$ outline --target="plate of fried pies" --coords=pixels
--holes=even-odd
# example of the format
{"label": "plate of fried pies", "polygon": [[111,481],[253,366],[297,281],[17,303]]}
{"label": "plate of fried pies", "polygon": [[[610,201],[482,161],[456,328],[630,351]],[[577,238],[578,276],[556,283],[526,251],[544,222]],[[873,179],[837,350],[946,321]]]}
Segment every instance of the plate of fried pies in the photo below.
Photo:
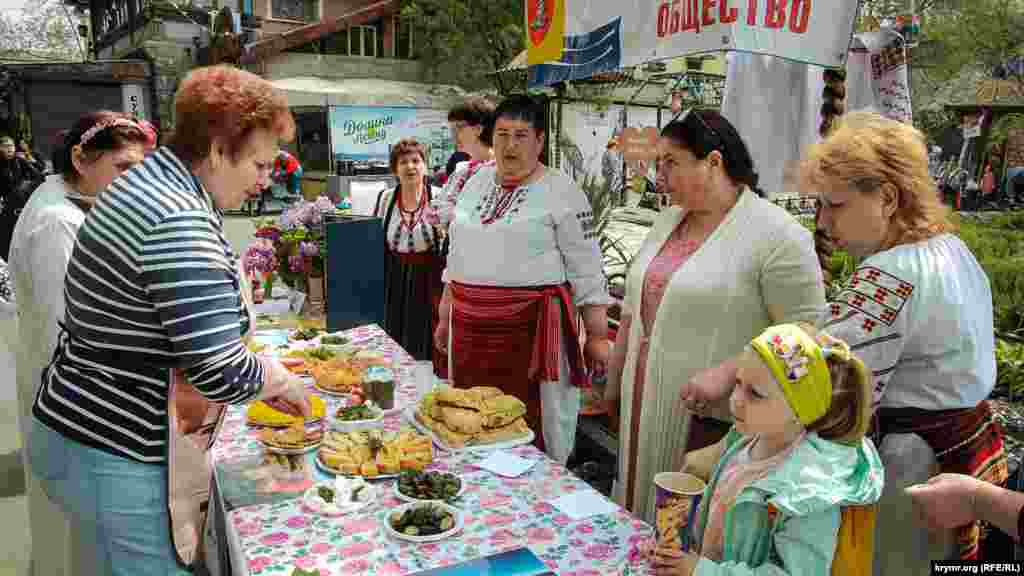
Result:
{"label": "plate of fried pies", "polygon": [[287,455],[295,455],[313,451],[320,447],[323,439],[323,427],[321,423],[308,427],[301,422],[296,422],[287,428],[279,429],[264,429],[259,432],[259,439],[268,452]]}
{"label": "plate of fried pies", "polygon": [[535,435],[525,421],[526,407],[522,401],[493,387],[480,386],[466,389],[458,389],[447,386],[440,386],[423,397],[418,406],[405,412],[405,418],[422,432],[430,435],[438,446],[446,451],[481,450],[505,449],[533,442]]}

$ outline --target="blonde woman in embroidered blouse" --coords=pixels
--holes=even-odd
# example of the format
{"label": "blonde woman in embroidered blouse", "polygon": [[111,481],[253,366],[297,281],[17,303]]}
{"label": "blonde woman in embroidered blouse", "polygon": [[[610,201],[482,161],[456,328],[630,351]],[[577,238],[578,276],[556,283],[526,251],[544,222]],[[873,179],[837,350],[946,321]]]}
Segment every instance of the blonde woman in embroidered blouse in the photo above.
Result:
{"label": "blonde woman in embroidered blouse", "polygon": [[426,181],[425,149],[414,139],[404,139],[395,144],[390,152],[390,167],[401,183],[394,189],[383,191],[378,198],[375,214],[382,219],[386,234],[385,297],[385,331],[417,360],[432,360],[435,354],[432,337],[437,316],[436,312],[442,289],[441,277],[444,267],[444,260],[441,254],[439,233],[426,217],[431,199],[441,193],[440,189],[429,186]]}
{"label": "blonde woman in embroidered blouse", "polygon": [[[665,127],[659,145],[659,179],[674,204],[660,213],[630,269],[620,327],[610,366],[606,399],[613,408],[619,408],[619,474],[614,491],[616,500],[643,519],[653,521],[653,475],[659,472],[681,469],[691,432],[691,414],[677,401],[678,387],[695,373],[718,364],[773,323],[813,322],[824,304],[824,292],[811,233],[785,211],[756,194],[757,177],[748,149],[730,123],[716,112],[692,112]],[[720,423],[731,420],[726,403],[701,414],[710,418],[694,421],[694,434],[708,429],[702,444],[713,442],[729,428]]]}

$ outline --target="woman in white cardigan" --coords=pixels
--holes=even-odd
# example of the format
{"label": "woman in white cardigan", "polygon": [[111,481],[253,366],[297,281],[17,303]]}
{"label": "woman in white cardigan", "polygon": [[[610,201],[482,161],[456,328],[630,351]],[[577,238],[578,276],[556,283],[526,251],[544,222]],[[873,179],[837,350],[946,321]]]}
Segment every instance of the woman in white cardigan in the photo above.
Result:
{"label": "woman in white cardigan", "polygon": [[[731,124],[718,113],[692,111],[664,128],[659,145],[659,176],[674,204],[659,215],[630,269],[618,336],[610,369],[605,401],[619,408],[618,476],[615,489],[615,500],[646,521],[654,521],[653,478],[657,472],[679,470],[684,463],[692,417],[678,400],[679,386],[700,371],[718,365],[769,325],[800,321],[813,322],[824,306],[824,291],[811,233],[793,217],[756,193],[757,177],[749,151]],[[721,420],[730,420],[725,403],[702,414]]]}

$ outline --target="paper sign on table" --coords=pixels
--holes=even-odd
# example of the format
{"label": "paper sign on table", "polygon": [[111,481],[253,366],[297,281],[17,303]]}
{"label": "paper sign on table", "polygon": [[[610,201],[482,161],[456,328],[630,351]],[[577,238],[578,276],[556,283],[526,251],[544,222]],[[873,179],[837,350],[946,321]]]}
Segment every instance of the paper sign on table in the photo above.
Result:
{"label": "paper sign on table", "polygon": [[482,461],[476,464],[477,467],[487,470],[501,476],[510,477],[516,477],[521,475],[529,470],[535,465],[536,461],[521,458],[508,452],[502,451],[495,451]]}
{"label": "paper sign on table", "polygon": [[580,520],[588,517],[615,512],[618,509],[616,505],[595,491],[591,490],[581,490],[565,495],[549,503],[574,520]]}

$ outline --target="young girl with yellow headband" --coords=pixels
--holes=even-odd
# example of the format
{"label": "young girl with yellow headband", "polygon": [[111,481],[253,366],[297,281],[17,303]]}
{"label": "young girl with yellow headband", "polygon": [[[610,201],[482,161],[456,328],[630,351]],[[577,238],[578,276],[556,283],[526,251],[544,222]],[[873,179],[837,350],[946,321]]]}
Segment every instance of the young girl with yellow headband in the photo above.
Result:
{"label": "young girl with yellow headband", "polygon": [[658,575],[686,576],[768,574],[829,575],[836,552],[843,507],[871,505],[879,500],[883,485],[883,468],[873,443],[865,437],[871,413],[871,377],[860,360],[852,354],[846,344],[822,334],[816,338],[812,327],[789,324],[772,327],[753,340],[740,358],[736,384],[729,403],[736,424],[719,444],[688,454],[685,470],[709,482],[693,525],[691,553],[657,548],[654,561]]}

